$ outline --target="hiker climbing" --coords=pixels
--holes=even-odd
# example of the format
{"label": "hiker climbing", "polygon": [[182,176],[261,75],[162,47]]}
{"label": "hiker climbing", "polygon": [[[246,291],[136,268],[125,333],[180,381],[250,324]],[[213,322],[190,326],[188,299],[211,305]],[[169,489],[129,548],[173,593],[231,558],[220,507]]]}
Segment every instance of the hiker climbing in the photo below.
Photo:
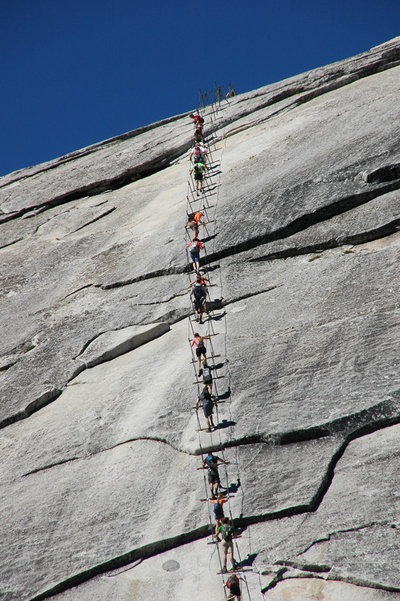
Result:
{"label": "hiker climbing", "polygon": [[199,162],[195,162],[192,166],[190,171],[194,173],[196,195],[200,197],[200,192],[202,192],[203,178],[203,172],[207,169],[205,165],[203,163]]}
{"label": "hiker climbing", "polygon": [[207,282],[209,282],[209,278],[208,278],[201,274],[196,274],[196,280],[195,280],[192,282],[190,282],[190,286],[199,281],[200,283],[206,287],[207,287],[206,281]]}
{"label": "hiker climbing", "polygon": [[201,163],[206,164],[207,154],[207,152],[204,146],[197,142],[196,142],[194,146],[194,147],[190,153],[189,158],[192,163]]}
{"label": "hiker climbing", "polygon": [[210,433],[215,426],[213,422],[213,415],[214,404],[212,400],[211,395],[206,384],[203,389],[203,390],[197,399],[196,404],[196,408],[197,410],[202,402],[207,427]]}
{"label": "hiker climbing", "polygon": [[191,262],[192,262],[194,271],[198,272],[200,268],[200,250],[205,248],[200,241],[196,236],[188,245],[187,243],[187,248],[189,249]]}
{"label": "hiker climbing", "polygon": [[[222,571],[227,571],[227,557],[229,553],[229,555],[232,567],[232,570],[238,567],[233,554],[233,542],[232,538],[236,537],[236,533],[234,529],[231,525],[228,517],[223,517],[221,521],[222,522],[218,529],[218,534],[221,534],[222,541],[223,557],[223,566]],[[240,589],[239,591],[239,597],[240,595]]]}
{"label": "hiker climbing", "polygon": [[203,313],[206,309],[206,303],[207,293],[206,286],[202,283],[202,279],[200,275],[198,275],[195,282],[193,284],[191,290],[192,299],[195,312],[195,320],[201,324],[203,323],[202,319]]}
{"label": "hiker climbing", "polygon": [[203,213],[200,211],[196,211],[198,212],[188,214],[188,219],[185,227],[191,229],[193,233],[193,239],[197,238],[199,233],[199,225],[205,225],[205,223],[201,221],[202,216],[203,218]]}
{"label": "hiker climbing", "polygon": [[[226,518],[224,518],[223,504],[229,500],[221,493],[219,493],[217,498],[213,498],[209,499],[212,504],[213,502],[214,508],[214,514],[216,522],[215,531],[214,536],[217,542],[220,540],[218,536],[219,531],[222,526],[222,520]],[[226,556],[224,563],[226,566]]]}
{"label": "hiker climbing", "polygon": [[200,337],[199,333],[195,333],[191,345],[196,347],[196,355],[198,363],[198,377],[202,376],[203,371],[201,367],[201,357],[203,356],[206,361],[206,348],[204,342],[206,339],[210,340],[209,336]]}
{"label": "hiker climbing", "polygon": [[200,115],[196,114],[190,114],[189,117],[194,120],[195,130],[195,139],[198,140],[203,140],[203,138],[202,127],[204,123],[204,120]]}
{"label": "hiker climbing", "polygon": [[228,462],[224,460],[219,457],[212,454],[210,451],[206,458],[203,462],[203,468],[208,467],[208,481],[210,486],[211,496],[211,500],[216,498],[220,484],[220,480],[218,470],[218,465],[222,463],[227,464]]}
{"label": "hiker climbing", "polygon": [[211,371],[214,370],[214,366],[209,366],[206,361],[203,361],[203,385],[207,388],[210,395],[212,395],[212,389],[213,381]]}
{"label": "hiker climbing", "polygon": [[239,577],[235,574],[230,574],[223,588],[228,588],[229,592],[228,597],[227,595],[226,601],[234,601],[236,596],[237,601],[241,601],[240,580],[245,581],[243,578]]}

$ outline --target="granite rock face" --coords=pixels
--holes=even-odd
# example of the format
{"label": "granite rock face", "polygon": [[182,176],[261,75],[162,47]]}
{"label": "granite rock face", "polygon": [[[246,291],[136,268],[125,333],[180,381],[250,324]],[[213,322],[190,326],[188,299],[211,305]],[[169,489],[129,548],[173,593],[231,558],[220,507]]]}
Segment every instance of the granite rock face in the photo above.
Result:
{"label": "granite rock face", "polygon": [[[0,591],[4,601],[54,599],[65,601],[224,599],[220,545],[208,545],[214,520],[205,470],[201,470],[204,453],[211,450],[229,463],[220,467],[221,484],[230,493],[225,513],[233,518],[239,535],[233,551],[243,568],[243,599],[400,600],[399,554],[400,318],[398,265],[400,258],[400,37],[361,55],[225,101],[203,110],[209,152],[205,194],[197,199],[188,183],[193,126],[187,112],[47,163],[0,178],[1,331],[0,350],[0,507],[2,513]],[[206,224],[200,235],[206,248],[201,261],[209,277],[209,312],[203,325],[195,322],[189,293],[190,271],[185,226],[188,210],[204,207]],[[203,411],[194,408],[202,383],[190,343],[196,331],[206,336],[207,358],[213,366],[216,430],[207,433]]]}

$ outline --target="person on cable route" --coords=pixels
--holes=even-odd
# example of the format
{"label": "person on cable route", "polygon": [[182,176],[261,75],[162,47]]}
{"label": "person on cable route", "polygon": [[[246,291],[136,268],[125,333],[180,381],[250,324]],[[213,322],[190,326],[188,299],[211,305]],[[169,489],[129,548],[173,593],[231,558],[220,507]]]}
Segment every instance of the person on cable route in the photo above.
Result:
{"label": "person on cable route", "polygon": [[208,480],[211,493],[211,500],[216,498],[220,484],[220,480],[218,470],[218,465],[222,463],[223,464],[227,464],[228,462],[215,455],[211,452],[209,452],[206,458],[203,462],[202,468],[208,468]]}
{"label": "person on cable route", "polygon": [[214,404],[210,393],[206,384],[205,384],[201,393],[198,397],[196,401],[196,410],[200,408],[200,403],[202,403],[207,426],[209,433],[215,426],[213,422],[213,415]]}
{"label": "person on cable route", "polygon": [[[232,567],[232,570],[236,569],[239,567],[237,563],[234,558],[233,551],[233,542],[232,538],[237,536],[235,530],[231,524],[228,517],[222,517],[221,524],[218,529],[217,534],[220,534],[222,539],[223,561],[223,566],[222,571],[225,572],[227,571],[227,557],[229,553],[229,555]],[[240,595],[240,589],[239,592]]]}
{"label": "person on cable route", "polygon": [[208,169],[207,168],[202,162],[196,162],[191,166],[190,173],[194,172],[195,187],[196,195],[200,197],[200,192],[202,192],[203,178],[203,172]]}
{"label": "person on cable route", "polygon": [[191,286],[197,282],[200,282],[203,286],[207,287],[206,281],[207,282],[209,282],[209,278],[205,277],[206,276],[199,273],[197,275],[196,273],[196,278],[192,283],[191,281],[189,285]]}
{"label": "person on cable route", "polygon": [[[212,396],[212,389],[213,381],[211,371],[215,369],[214,365],[213,367],[208,365],[206,360],[204,360],[203,363],[203,386],[206,386],[210,395]],[[215,397],[213,397],[213,400],[215,400]]]}
{"label": "person on cable route", "polygon": [[203,340],[210,340],[210,336],[206,336],[200,337],[199,333],[195,333],[191,345],[196,347],[196,355],[198,363],[198,377],[202,376],[203,371],[201,367],[201,357],[203,356],[205,361],[207,361],[206,356],[206,348]]}
{"label": "person on cable route", "polygon": [[231,574],[224,585],[224,588],[229,588],[229,593],[225,601],[234,601],[236,596],[237,601],[241,601],[240,580],[245,581],[242,577],[238,576],[235,574]]}
{"label": "person on cable route", "polygon": [[201,163],[206,164],[207,156],[207,151],[203,145],[198,142],[195,142],[195,144],[193,148],[190,153],[189,158],[192,163]]}
{"label": "person on cable route", "polygon": [[202,283],[202,279],[200,275],[197,275],[196,281],[191,285],[191,293],[193,304],[195,311],[195,320],[201,324],[203,323],[202,318],[204,310],[206,310],[206,303],[207,293],[206,286]]}
{"label": "person on cable route", "polygon": [[189,249],[191,263],[192,261],[194,271],[199,272],[200,266],[200,250],[205,248],[200,241],[196,236],[190,243],[185,246]]}
{"label": "person on cable route", "polygon": [[[219,536],[218,538],[219,529],[222,525],[222,521],[224,518],[224,513],[223,506],[228,500],[221,491],[216,498],[211,497],[209,500],[214,506],[214,514],[216,523],[214,535],[216,542],[220,542]],[[225,562],[226,565],[226,559]]]}
{"label": "person on cable route", "polygon": [[189,117],[194,120],[195,130],[195,139],[198,141],[203,139],[202,127],[204,123],[204,118],[197,114],[190,114]]}
{"label": "person on cable route", "polygon": [[201,221],[202,216],[203,218],[203,213],[200,211],[196,211],[198,212],[188,214],[188,219],[186,223],[185,227],[191,229],[193,233],[193,240],[198,237],[199,233],[199,225],[205,225],[205,223]]}

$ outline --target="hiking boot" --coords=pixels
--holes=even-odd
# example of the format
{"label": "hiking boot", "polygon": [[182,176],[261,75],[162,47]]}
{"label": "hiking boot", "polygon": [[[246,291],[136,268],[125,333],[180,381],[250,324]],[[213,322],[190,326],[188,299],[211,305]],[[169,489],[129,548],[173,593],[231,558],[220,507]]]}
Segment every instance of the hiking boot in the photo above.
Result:
{"label": "hiking boot", "polygon": [[203,369],[200,369],[198,373],[198,377],[202,376],[203,374]]}
{"label": "hiking boot", "polygon": [[227,567],[225,564],[222,568],[221,572],[227,572],[228,570],[227,571]]}

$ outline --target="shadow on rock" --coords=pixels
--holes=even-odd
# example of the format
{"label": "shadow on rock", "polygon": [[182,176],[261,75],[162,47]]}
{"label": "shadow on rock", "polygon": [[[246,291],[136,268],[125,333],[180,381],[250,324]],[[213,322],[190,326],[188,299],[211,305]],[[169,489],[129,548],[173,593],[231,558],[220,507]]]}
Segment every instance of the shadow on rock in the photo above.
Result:
{"label": "shadow on rock", "polygon": [[216,427],[215,426],[215,430],[228,428],[229,427],[237,425],[235,424],[237,423],[233,421],[229,421],[225,419],[221,421],[223,422],[218,423]]}
{"label": "shadow on rock", "polygon": [[219,395],[218,394],[217,401],[221,400],[225,400],[229,398],[231,396],[231,392],[230,387],[227,388],[229,389],[225,392]]}

